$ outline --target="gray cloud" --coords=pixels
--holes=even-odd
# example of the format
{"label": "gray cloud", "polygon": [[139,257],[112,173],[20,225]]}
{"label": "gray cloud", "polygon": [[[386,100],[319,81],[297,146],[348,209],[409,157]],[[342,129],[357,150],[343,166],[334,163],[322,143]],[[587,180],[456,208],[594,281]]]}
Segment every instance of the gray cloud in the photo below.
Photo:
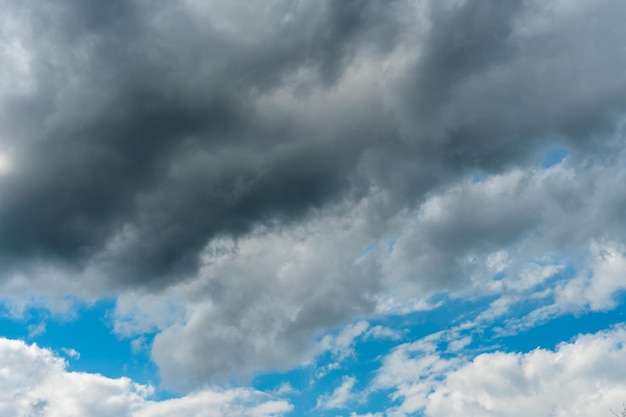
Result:
{"label": "gray cloud", "polygon": [[[110,260],[122,271],[123,280],[138,278],[146,280],[192,269],[199,250],[216,232],[245,233],[254,223],[299,218],[309,210],[339,197],[350,186],[349,173],[369,139],[357,144],[355,139],[335,139],[353,133],[332,127],[332,137],[318,143],[319,133],[288,126],[282,121],[272,124],[256,116],[255,99],[280,84],[284,75],[304,66],[316,69],[325,85],[333,84],[364,39],[393,36],[393,26],[383,30],[387,10],[366,2],[325,2],[319,11],[307,7],[292,19],[302,22],[313,17],[300,32],[294,23],[280,27],[280,16],[269,16],[272,29],[250,44],[194,22],[192,16],[159,3],[150,9],[120,1],[107,6],[57,2],[45,10],[33,9],[26,12],[32,33],[25,48],[31,56],[36,89],[29,94],[5,100],[5,120],[9,121],[6,136],[13,138],[15,170],[4,179],[0,224],[0,250],[5,260],[29,260],[32,256],[76,262],[93,257],[116,232],[129,223],[138,233],[136,244],[126,252],[127,258]],[[289,9],[284,1],[274,6]]]}
{"label": "gray cloud", "polygon": [[[1,64],[8,74],[0,83],[0,139],[10,167],[0,174],[0,257],[6,282],[45,266],[55,270],[54,287],[62,274],[82,282],[66,287],[79,294],[132,289],[140,310],[151,311],[144,297],[182,298],[186,316],[164,321],[159,313],[139,324],[159,328],[152,354],[171,384],[196,384],[218,375],[292,366],[310,355],[315,334],[355,318],[384,310],[385,300],[406,300],[440,291],[461,290],[489,272],[484,260],[500,249],[519,254],[519,267],[541,250],[570,254],[586,250],[593,239],[622,239],[624,196],[603,171],[619,178],[623,140],[614,137],[626,102],[623,49],[625,7],[618,1],[543,2],[363,0],[212,2],[98,2],[59,0],[45,4],[7,2],[3,19]],[[537,167],[550,143],[568,149],[567,169],[543,175]],[[223,241],[232,242],[225,258],[210,252]],[[466,179],[476,172],[488,177],[481,185]],[[39,275],[30,281],[47,290]]]}

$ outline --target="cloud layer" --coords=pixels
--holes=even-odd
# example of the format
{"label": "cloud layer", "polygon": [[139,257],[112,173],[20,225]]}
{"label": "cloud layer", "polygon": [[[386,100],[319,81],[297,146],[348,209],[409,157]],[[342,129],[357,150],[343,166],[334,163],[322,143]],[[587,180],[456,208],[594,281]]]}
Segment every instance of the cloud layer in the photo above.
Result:
{"label": "cloud layer", "polygon": [[[0,63],[7,73],[0,82],[0,258],[3,295],[12,303],[42,302],[62,311],[67,294],[85,300],[116,295],[116,332],[129,337],[157,332],[151,352],[167,385],[188,390],[212,380],[251,375],[260,370],[289,368],[310,359],[323,332],[362,317],[427,307],[430,295],[520,294],[542,282],[525,280],[528,265],[570,265],[591,272],[604,247],[619,259],[626,232],[622,128],[626,86],[624,48],[626,7],[618,0],[496,2],[492,1],[325,0],[320,2],[266,1],[153,2],[56,0],[45,4],[8,0],[2,9]],[[619,286],[614,277],[594,289],[586,303],[597,309],[610,308],[610,296]],[[553,167],[543,161],[550,146],[564,148],[567,158]],[[583,275],[558,293],[560,306],[587,281]],[[501,273],[507,281],[493,281]]]}

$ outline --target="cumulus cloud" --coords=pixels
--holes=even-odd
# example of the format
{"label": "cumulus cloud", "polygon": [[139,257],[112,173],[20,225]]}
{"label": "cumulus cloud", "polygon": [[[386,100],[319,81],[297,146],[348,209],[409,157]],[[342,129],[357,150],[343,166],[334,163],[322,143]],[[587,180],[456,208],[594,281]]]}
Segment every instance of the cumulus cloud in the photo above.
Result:
{"label": "cumulus cloud", "polygon": [[468,413],[477,416],[516,416],[520,415],[551,416],[586,416],[601,413],[612,407],[617,408],[623,401],[623,394],[626,390],[625,367],[626,352],[624,346],[626,331],[621,327],[616,329],[596,334],[579,336],[574,342],[561,344],[553,351],[538,349],[525,354],[511,353],[495,353],[480,355],[470,363],[448,374],[444,383],[437,387],[429,397],[425,412],[430,417]]}
{"label": "cumulus cloud", "polygon": [[[17,341],[2,338],[0,342],[0,367],[3,371],[0,378],[0,409],[3,415],[22,417],[34,416],[43,417],[63,416],[74,417],[84,416],[105,417],[153,417],[174,415],[188,417],[245,417],[249,416],[278,417],[291,411],[291,405],[284,401],[273,399],[267,395],[250,389],[243,388],[218,391],[199,391],[180,398],[163,401],[150,400],[154,391],[152,387],[135,383],[128,378],[112,379],[101,375],[68,371],[66,362],[47,349]],[[68,355],[74,356],[78,353],[68,349]]]}
{"label": "cumulus cloud", "polygon": [[[624,152],[623,119],[626,85],[622,47],[626,7],[618,0],[500,2],[496,1],[325,0],[320,2],[265,1],[153,2],[56,0],[45,3],[10,0],[3,6],[0,63],[7,73],[0,82],[0,253],[2,294],[20,309],[26,303],[44,303],[61,312],[68,294],[83,300],[116,295],[115,332],[130,338],[157,332],[151,352],[166,384],[190,389],[213,379],[293,366],[309,359],[322,332],[377,313],[425,308],[432,293],[448,292],[455,296],[504,293],[521,298],[550,278],[550,274],[526,274],[528,264],[557,266],[571,263],[583,271],[594,259],[591,242],[609,242],[615,249],[624,244]],[[608,305],[617,278],[606,278],[586,301],[593,309]],[[540,167],[546,147],[557,144],[569,152],[565,161],[548,169]],[[586,285],[584,276],[560,288],[559,303]]]}
{"label": "cumulus cloud", "polygon": [[390,389],[392,398],[401,403],[384,411],[387,416],[401,417],[420,412],[429,417],[469,414],[477,416],[514,416],[525,415],[548,416],[586,416],[596,414],[611,407],[616,408],[622,403],[626,384],[624,374],[626,331],[623,326],[594,334],[580,335],[573,341],[560,343],[554,350],[538,349],[525,353],[494,352],[481,354],[468,360],[458,358],[451,360],[439,355],[433,341],[439,340],[438,334],[419,342],[402,345],[384,359],[383,365],[372,385],[373,389]]}
{"label": "cumulus cloud", "polygon": [[615,295],[626,290],[624,279],[626,275],[626,247],[622,244],[611,242],[600,243],[594,242],[591,246],[592,259],[589,269],[556,289],[556,305],[565,310],[577,310],[586,308],[592,311],[605,311],[616,307]]}

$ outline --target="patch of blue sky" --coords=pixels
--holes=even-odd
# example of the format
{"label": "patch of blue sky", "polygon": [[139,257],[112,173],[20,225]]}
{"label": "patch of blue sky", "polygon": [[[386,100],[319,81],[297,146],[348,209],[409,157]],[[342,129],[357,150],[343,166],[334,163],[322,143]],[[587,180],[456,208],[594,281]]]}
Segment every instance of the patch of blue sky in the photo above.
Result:
{"label": "patch of blue sky", "polygon": [[364,247],[361,252],[361,256],[365,257],[374,251],[378,245],[377,242],[371,242]]}
{"label": "patch of blue sky", "polygon": [[380,248],[385,248],[388,255],[393,251],[396,244],[399,241],[400,237],[395,237],[389,240],[383,241],[373,241],[364,246],[361,251],[360,255],[363,260],[365,258]]}
{"label": "patch of blue sky", "polygon": [[470,172],[469,177],[471,182],[474,183],[481,183],[487,178],[487,174],[483,170],[479,169],[475,169]]}
{"label": "patch of blue sky", "polygon": [[[22,320],[18,320],[14,318],[7,314],[0,315],[0,337],[4,337],[10,339],[18,339],[27,340],[29,332],[28,329],[28,325],[34,326],[38,326],[41,322],[37,319],[27,322]],[[38,319],[39,314],[35,315]]]}
{"label": "patch of blue sky", "polygon": [[[380,406],[386,406],[382,409],[392,406],[392,402],[389,396],[390,390],[370,390],[371,383],[375,378],[382,363],[383,358],[399,345],[405,343],[410,342],[413,338],[404,338],[400,340],[380,339],[361,339],[358,343],[356,348],[358,364],[354,369],[350,369],[348,374],[356,378],[354,389],[355,393],[367,393],[367,395],[355,395],[350,404],[350,409],[358,414],[365,414],[369,412],[381,411]],[[423,333],[419,333],[418,329],[413,329],[414,337],[419,339],[418,334],[426,335],[429,330],[423,329]]]}
{"label": "patch of blue sky", "polygon": [[590,334],[605,330],[624,322],[626,310],[626,297],[622,296],[617,308],[609,311],[599,312],[588,312],[584,314],[575,314],[569,313],[537,325],[515,334],[501,338],[499,342],[500,350],[507,352],[527,352],[537,348],[553,350],[560,343],[573,341],[579,334]]}
{"label": "patch of blue sky", "polygon": [[[66,358],[69,371],[96,373],[112,378],[128,377],[138,383],[149,384],[158,387],[159,380],[157,366],[151,361],[148,349],[138,350],[133,348],[131,340],[121,338],[113,333],[113,325],[111,316],[115,303],[114,299],[102,299],[91,305],[76,305],[72,314],[67,317],[51,315],[46,308],[29,308],[19,319],[4,313],[0,319],[0,336],[12,339],[20,339],[30,343],[35,343],[41,347],[50,349],[60,356]],[[157,389],[155,395],[159,399],[171,398],[173,393],[163,390]],[[146,339],[146,345],[150,344],[150,339]]]}
{"label": "patch of blue sky", "polygon": [[559,164],[566,158],[569,153],[567,149],[561,146],[557,145],[550,145],[544,149],[542,164],[542,168],[549,168]]}
{"label": "patch of blue sky", "polygon": [[304,410],[310,409],[315,406],[315,401],[311,403],[312,399],[310,393],[311,389],[312,369],[304,366],[298,366],[291,370],[282,372],[268,372],[257,375],[251,382],[251,386],[258,390],[276,395],[282,398],[288,399],[294,408],[291,415],[299,415]]}
{"label": "patch of blue sky", "polygon": [[387,253],[389,253],[389,254],[393,252],[397,243],[400,239],[400,237],[398,237],[387,241],[386,243],[387,247]]}
{"label": "patch of blue sky", "polygon": [[[335,370],[318,379],[310,387],[300,401],[301,407],[295,409],[293,415],[299,415],[306,410],[315,410],[314,415],[325,416],[347,415],[346,410],[354,411],[360,415],[374,410],[381,406],[390,405],[388,393],[383,391],[368,392],[369,386],[381,364],[379,360],[394,346],[399,342],[386,342],[367,340],[361,340],[357,343],[358,347],[355,356],[344,362]],[[345,382],[345,378],[354,378],[354,384],[344,406],[333,409],[326,409],[319,407],[318,400],[324,396],[330,395]]]}

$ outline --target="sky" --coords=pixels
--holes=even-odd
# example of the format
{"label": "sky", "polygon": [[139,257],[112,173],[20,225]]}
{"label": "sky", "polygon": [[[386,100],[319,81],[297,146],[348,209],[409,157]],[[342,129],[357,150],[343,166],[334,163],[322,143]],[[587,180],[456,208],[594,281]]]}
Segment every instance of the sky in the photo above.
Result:
{"label": "sky", "polygon": [[0,415],[23,417],[278,417],[609,416],[626,402],[626,27],[626,3],[620,0],[69,0],[0,0]]}

